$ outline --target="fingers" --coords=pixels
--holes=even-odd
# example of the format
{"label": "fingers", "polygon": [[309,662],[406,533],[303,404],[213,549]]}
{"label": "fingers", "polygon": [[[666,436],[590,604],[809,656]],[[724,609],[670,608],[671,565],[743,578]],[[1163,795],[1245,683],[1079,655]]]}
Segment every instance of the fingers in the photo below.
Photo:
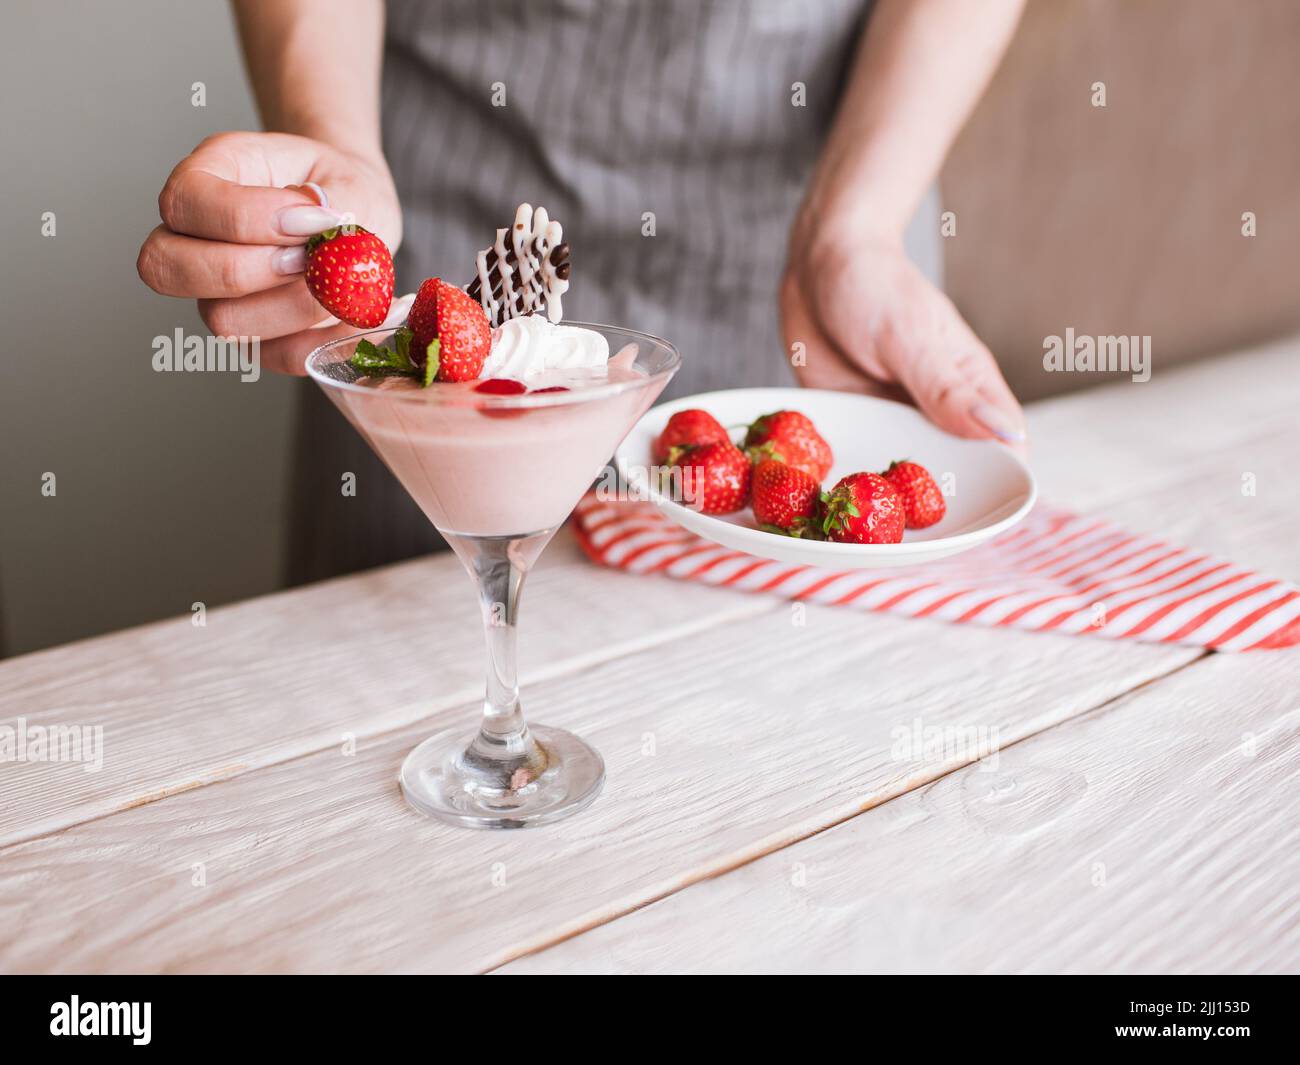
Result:
{"label": "fingers", "polygon": [[1022,444],[1026,439],[1023,415],[992,354],[949,304],[951,317],[937,329],[912,338],[891,335],[882,344],[882,356],[922,411],[938,426],[956,435],[972,438],[996,438],[1010,444]]}
{"label": "fingers", "polygon": [[[306,139],[273,134],[227,133],[208,138],[174,168],[159,195],[159,210],[163,223],[175,233],[232,243],[291,245],[343,221],[343,214],[320,206],[313,192],[296,186],[312,168],[319,148]],[[291,174],[292,181],[281,180]]]}
{"label": "fingers", "polygon": [[213,334],[219,336],[258,336],[265,339],[286,336],[333,320],[309,292],[301,278],[288,283],[238,298],[200,299],[198,305],[200,316]]}
{"label": "fingers", "polygon": [[[301,376],[305,374],[305,363],[310,353],[323,344],[357,334],[357,328],[344,322],[331,325],[308,329],[292,334],[262,341],[259,347],[262,368],[275,373]],[[379,328],[392,328],[405,319],[414,298],[414,293],[395,299],[384,324]]]}
{"label": "fingers", "polygon": [[344,214],[315,204],[309,193],[297,189],[244,186],[198,169],[187,159],[181,163],[166,183],[159,197],[160,216],[169,229],[178,234],[240,244],[269,245],[300,245],[310,236],[344,222]]}
{"label": "fingers", "polygon": [[165,226],[157,226],[145,241],[137,260],[138,274],[148,286],[163,295],[200,298],[239,297],[280,285],[305,270],[305,250],[303,246],[289,247],[243,245],[200,239],[175,233]]}

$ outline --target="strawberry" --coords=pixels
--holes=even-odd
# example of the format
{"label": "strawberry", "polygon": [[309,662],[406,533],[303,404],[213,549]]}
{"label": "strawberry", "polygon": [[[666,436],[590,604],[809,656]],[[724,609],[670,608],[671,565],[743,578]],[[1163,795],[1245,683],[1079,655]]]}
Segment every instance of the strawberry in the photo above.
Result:
{"label": "strawberry", "polygon": [[441,283],[439,278],[428,278],[423,281],[408,313],[407,324],[413,335],[413,346],[418,352],[419,364],[423,365],[428,345],[438,336],[436,309],[436,298],[438,289]]}
{"label": "strawberry", "polygon": [[769,531],[795,536],[805,536],[816,531],[815,519],[820,505],[821,490],[819,482],[805,470],[771,459],[765,459],[754,467],[752,477],[752,506],[755,520]]}
{"label": "strawberry", "polygon": [[731,441],[727,431],[712,415],[702,410],[692,409],[677,412],[670,417],[664,429],[654,443],[651,457],[656,464],[672,464],[671,452],[676,448]]}
{"label": "strawberry", "polygon": [[374,328],[382,325],[390,308],[394,287],[394,268],[389,248],[377,237],[361,227],[349,225],[328,230],[311,238],[307,244],[306,284],[313,297],[332,315],[344,322],[362,328]]}
{"label": "strawberry", "polygon": [[[431,378],[449,383],[477,379],[490,352],[492,340],[490,326],[481,305],[466,294],[464,290],[433,277],[423,282],[412,308],[413,315],[419,305],[419,321],[408,324],[413,333],[412,360],[419,366],[425,366],[426,359],[437,363]],[[420,344],[421,339],[428,336],[431,327],[434,335]],[[426,297],[424,305],[420,306],[420,296]],[[432,316],[429,312],[430,296],[432,300]]]}
{"label": "strawberry", "polygon": [[806,415],[796,411],[783,410],[762,416],[749,426],[743,443],[755,463],[769,457],[805,470],[820,482],[828,475],[833,461],[831,448]]}
{"label": "strawberry", "polygon": [[946,512],[946,504],[939,487],[927,469],[920,465],[906,460],[892,462],[882,475],[897,491],[903,503],[907,528],[912,529],[926,528],[935,524],[943,518]]}
{"label": "strawberry", "polygon": [[732,513],[743,508],[749,500],[751,477],[751,467],[747,456],[728,440],[723,440],[701,445],[676,448],[673,469],[680,478],[682,497],[685,502],[705,514],[721,514]]}
{"label": "strawberry", "polygon": [[902,541],[905,524],[903,501],[889,481],[875,473],[859,472],[843,477],[830,492],[825,503],[823,531],[831,541],[845,543],[870,544],[895,543]]}

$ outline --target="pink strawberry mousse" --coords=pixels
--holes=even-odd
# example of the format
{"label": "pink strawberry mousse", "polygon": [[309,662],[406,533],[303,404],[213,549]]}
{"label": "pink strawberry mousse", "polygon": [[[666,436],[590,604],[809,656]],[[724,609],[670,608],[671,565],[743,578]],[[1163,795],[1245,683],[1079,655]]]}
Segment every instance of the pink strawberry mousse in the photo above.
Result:
{"label": "pink strawberry mousse", "polygon": [[407,378],[371,378],[358,389],[333,389],[329,393],[438,529],[470,536],[520,536],[550,530],[562,524],[629,430],[656,399],[665,382],[649,382],[627,357],[617,356],[598,370],[552,370],[527,378],[528,395],[496,395],[475,390],[483,381],[433,385],[425,390]]}

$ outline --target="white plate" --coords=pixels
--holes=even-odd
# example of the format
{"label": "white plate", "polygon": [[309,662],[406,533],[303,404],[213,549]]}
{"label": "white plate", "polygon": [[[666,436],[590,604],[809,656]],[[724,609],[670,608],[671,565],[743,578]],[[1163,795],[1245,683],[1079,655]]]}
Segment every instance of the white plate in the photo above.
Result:
{"label": "white plate", "polygon": [[[615,464],[638,498],[651,499],[674,521],[690,531],[729,548],[780,561],[833,568],[874,568],[915,564],[956,554],[986,541],[1013,526],[1029,512],[1037,495],[1033,476],[1017,454],[997,442],[961,439],[941,431],[910,405],[843,392],[795,388],[747,388],[699,394],[655,406],[642,417],[615,454]],[[749,509],[727,516],[709,516],[660,494],[649,475],[652,444],[674,412],[692,408],[704,408],[728,428],[744,426],[763,414],[783,409],[799,410],[811,418],[834,452],[834,465],[824,487],[828,488],[850,472],[883,470],[895,459],[911,459],[928,468],[947,493],[945,519],[928,529],[906,532],[902,543],[874,545],[841,544],[784,537],[758,529]]]}

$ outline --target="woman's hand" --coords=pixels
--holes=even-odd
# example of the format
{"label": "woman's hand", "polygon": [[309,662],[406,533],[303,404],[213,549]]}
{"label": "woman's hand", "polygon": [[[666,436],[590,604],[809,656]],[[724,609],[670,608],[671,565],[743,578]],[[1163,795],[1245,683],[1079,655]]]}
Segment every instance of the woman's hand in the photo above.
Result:
{"label": "woman's hand", "polygon": [[891,236],[871,237],[850,234],[844,226],[818,231],[802,220],[796,224],[780,296],[783,331],[788,350],[804,357],[795,359],[795,373],[804,386],[863,392],[913,402],[938,426],[961,437],[995,438],[1017,445],[1025,440],[1023,416],[991,353],[967,325],[949,299],[920,273],[903,254],[901,240]]}
{"label": "woman's hand", "polygon": [[[198,299],[199,314],[215,335],[260,337],[262,365],[278,372],[302,373],[302,357],[315,346],[302,332],[333,321],[309,293],[304,281],[306,239],[332,226],[350,221],[373,231],[394,251],[401,240],[401,212],[391,175],[381,156],[346,153],[314,139],[283,133],[229,132],[209,137],[175,167],[158,197],[162,223],[151,232],[138,254],[137,269],[143,281],[160,294]],[[314,183],[327,193],[329,207],[322,207],[306,183]],[[402,310],[395,302],[392,318]]]}
{"label": "woman's hand", "polygon": [[948,148],[987,83],[1016,26],[1024,0],[987,0],[977,5],[958,0],[876,0],[792,235],[781,303],[785,340],[806,346],[798,375],[806,385],[871,392],[914,401],[938,426],[963,437],[996,437],[1016,445],[1025,439],[1021,412],[989,351],[965,323],[951,302],[909,263],[902,250],[902,231],[939,169]]}

